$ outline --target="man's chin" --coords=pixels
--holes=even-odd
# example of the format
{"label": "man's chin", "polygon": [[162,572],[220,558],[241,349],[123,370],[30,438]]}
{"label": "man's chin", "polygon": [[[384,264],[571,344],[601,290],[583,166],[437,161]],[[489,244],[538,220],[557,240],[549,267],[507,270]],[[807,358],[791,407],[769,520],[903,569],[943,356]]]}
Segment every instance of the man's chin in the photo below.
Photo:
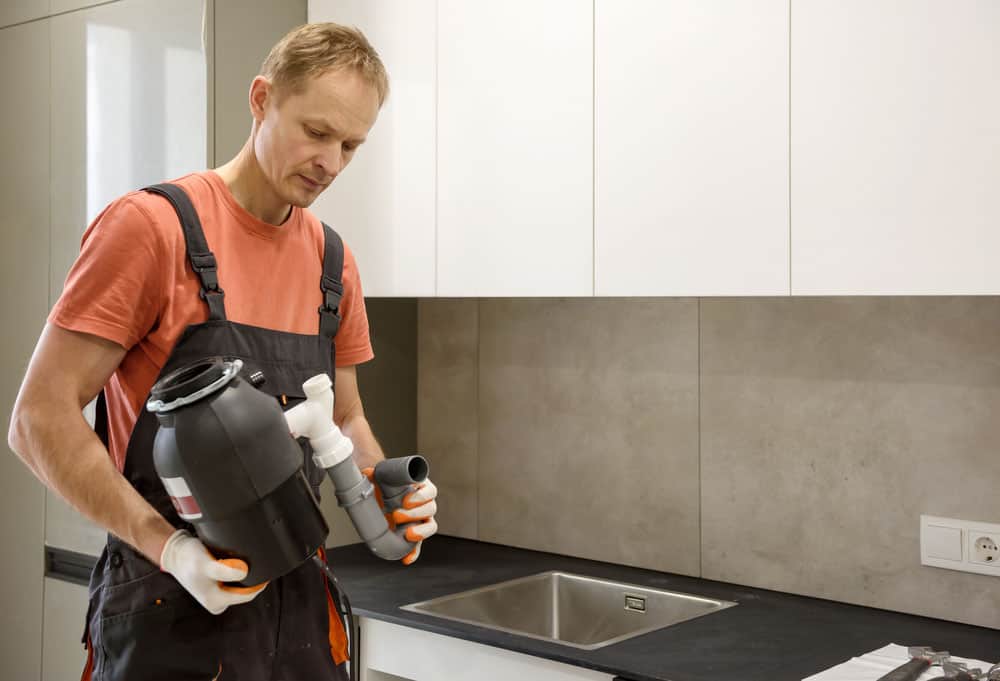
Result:
{"label": "man's chin", "polygon": [[314,202],[318,195],[318,193],[315,194],[306,192],[292,192],[282,198],[289,204],[296,207],[304,209],[309,207]]}

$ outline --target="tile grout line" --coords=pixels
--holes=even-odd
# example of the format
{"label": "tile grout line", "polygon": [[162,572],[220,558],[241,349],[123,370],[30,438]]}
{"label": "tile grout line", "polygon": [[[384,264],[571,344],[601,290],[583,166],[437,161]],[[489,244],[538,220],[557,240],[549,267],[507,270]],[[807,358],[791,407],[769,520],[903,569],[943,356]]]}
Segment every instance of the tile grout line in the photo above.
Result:
{"label": "tile grout line", "polygon": [[702,341],[701,337],[702,331],[702,299],[700,296],[697,300],[697,360],[698,406],[697,410],[698,450],[698,504],[699,514],[698,518],[699,532],[699,568],[698,573],[699,577],[703,577],[704,530],[703,513],[703,502],[704,494],[702,478]]}
{"label": "tile grout line", "polygon": [[476,386],[476,408],[475,412],[476,436],[476,539],[481,541],[481,488],[482,484],[481,475],[481,455],[482,443],[480,411],[481,407],[481,312],[482,300],[477,298],[475,307],[476,321],[476,362],[474,375]]}

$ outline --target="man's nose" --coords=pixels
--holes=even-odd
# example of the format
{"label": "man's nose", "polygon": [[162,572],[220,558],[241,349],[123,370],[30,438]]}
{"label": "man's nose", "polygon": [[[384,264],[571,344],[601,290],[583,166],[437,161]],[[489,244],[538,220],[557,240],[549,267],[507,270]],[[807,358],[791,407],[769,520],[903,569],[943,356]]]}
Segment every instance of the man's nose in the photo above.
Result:
{"label": "man's nose", "polygon": [[343,153],[342,146],[338,143],[330,147],[317,157],[317,164],[327,178],[334,179],[343,168]]}

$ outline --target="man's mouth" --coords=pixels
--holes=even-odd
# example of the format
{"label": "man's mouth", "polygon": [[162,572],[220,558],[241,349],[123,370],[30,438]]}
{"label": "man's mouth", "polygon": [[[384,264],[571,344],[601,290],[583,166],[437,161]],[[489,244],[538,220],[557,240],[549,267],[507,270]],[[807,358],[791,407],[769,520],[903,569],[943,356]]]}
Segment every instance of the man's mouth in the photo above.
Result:
{"label": "man's mouth", "polygon": [[319,189],[323,187],[322,183],[312,179],[307,176],[299,174],[299,177],[303,180],[306,185],[312,189]]}

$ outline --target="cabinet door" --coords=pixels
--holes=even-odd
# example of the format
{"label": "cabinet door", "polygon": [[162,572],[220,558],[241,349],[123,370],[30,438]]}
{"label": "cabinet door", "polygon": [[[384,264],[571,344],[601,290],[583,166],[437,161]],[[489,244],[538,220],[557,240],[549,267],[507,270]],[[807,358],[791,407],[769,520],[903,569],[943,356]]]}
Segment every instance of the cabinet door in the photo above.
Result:
{"label": "cabinet door", "polygon": [[51,269],[51,299],[54,304],[62,290],[65,276],[77,256],[83,230],[110,201],[123,194],[147,185],[206,168],[208,107],[206,58],[202,35],[204,0],[179,0],[166,5],[158,0],[125,0],[52,18],[51,206],[52,210]]}
{"label": "cabinet door", "polygon": [[996,265],[1000,242],[1000,74],[996,39],[1000,31],[1000,3],[987,0],[943,2],[888,0],[796,0],[792,14],[791,107],[793,290],[794,295],[1000,294],[1000,269]]}
{"label": "cabinet door", "polygon": [[[13,403],[48,309],[49,174],[49,20],[42,20],[0,30],[0,63],[6,64],[6,105],[0,130],[0,177],[0,307],[3,331],[0,335],[0,425],[6,434]],[[3,541],[3,578],[0,584],[0,658],[3,662],[2,678],[34,681],[39,678],[42,622],[44,489],[24,464],[7,449],[5,440],[0,448],[0,535]]]}
{"label": "cabinet door", "polygon": [[784,295],[789,294],[788,185],[788,0],[596,0],[595,220],[596,294],[609,296]]}
{"label": "cabinet door", "polygon": [[[49,244],[49,305],[54,304],[61,293],[66,274],[79,253],[80,237],[87,226],[110,201],[130,190],[206,168],[208,118],[206,57],[202,37],[204,0],[181,0],[166,6],[157,0],[125,0],[112,4],[64,14],[51,19],[52,40],[51,44],[52,114],[47,123],[52,139],[50,165],[51,238]],[[45,541],[51,545],[89,554],[99,554],[105,540],[105,532],[79,514],[54,493],[46,492]]]}
{"label": "cabinet door", "polygon": [[359,27],[382,57],[390,78],[390,94],[365,144],[359,148],[349,166],[317,200],[312,209],[342,235],[358,261],[366,296],[401,297],[433,296],[435,292],[435,172],[436,156],[435,115],[436,105],[435,72],[436,0],[309,0],[309,21],[330,21]]}
{"label": "cabinet door", "polygon": [[586,681],[612,681],[611,675],[520,653],[367,618],[360,618],[361,635],[361,681],[465,681],[473,677],[479,681]]}
{"label": "cabinet door", "polygon": [[48,0],[49,7],[48,10],[50,15],[55,15],[107,3],[106,0]]}
{"label": "cabinet door", "polygon": [[88,587],[46,577],[44,596],[44,627],[42,651],[42,668],[41,681],[64,681],[79,678],[86,662],[87,654],[81,640],[88,604]]}
{"label": "cabinet door", "polygon": [[588,296],[593,294],[593,139],[593,4],[576,0],[510,0],[506,2],[468,2],[464,0],[438,0],[438,296]]}
{"label": "cabinet door", "polygon": [[[49,0],[3,0],[0,4],[0,28],[44,17],[49,14]],[[8,40],[9,36],[5,34],[0,34],[0,40]]]}

